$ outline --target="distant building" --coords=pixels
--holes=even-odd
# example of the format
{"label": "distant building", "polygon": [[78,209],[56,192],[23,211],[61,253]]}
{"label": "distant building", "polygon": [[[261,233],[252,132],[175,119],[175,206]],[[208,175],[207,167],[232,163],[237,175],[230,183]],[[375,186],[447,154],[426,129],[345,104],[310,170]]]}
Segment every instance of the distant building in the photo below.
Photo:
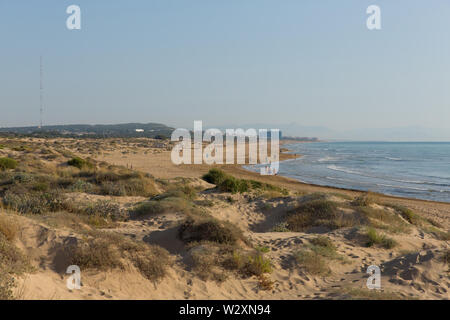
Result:
{"label": "distant building", "polygon": [[135,131],[140,133],[144,132],[144,129],[135,129]]}

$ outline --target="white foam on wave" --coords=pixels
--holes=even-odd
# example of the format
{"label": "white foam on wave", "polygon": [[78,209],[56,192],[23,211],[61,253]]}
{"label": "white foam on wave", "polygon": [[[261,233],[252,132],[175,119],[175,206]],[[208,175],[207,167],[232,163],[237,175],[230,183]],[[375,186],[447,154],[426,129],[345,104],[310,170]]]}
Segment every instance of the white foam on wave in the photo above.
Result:
{"label": "white foam on wave", "polygon": [[360,172],[354,171],[346,168],[335,166],[337,165],[330,165],[326,167],[331,170],[343,172],[351,174],[363,175],[365,175]]}

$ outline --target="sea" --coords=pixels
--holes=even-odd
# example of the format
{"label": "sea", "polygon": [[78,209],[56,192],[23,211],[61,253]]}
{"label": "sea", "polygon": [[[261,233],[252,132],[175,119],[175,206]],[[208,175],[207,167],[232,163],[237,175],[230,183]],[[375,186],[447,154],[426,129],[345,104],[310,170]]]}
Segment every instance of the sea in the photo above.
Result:
{"label": "sea", "polygon": [[[450,143],[442,142],[319,142],[317,143],[304,143],[287,145],[283,145],[294,153],[302,154],[301,158],[284,161],[280,163],[279,175],[290,177],[306,183],[349,189],[378,192],[389,195],[445,202],[450,202]],[[257,170],[257,166],[252,168]]]}

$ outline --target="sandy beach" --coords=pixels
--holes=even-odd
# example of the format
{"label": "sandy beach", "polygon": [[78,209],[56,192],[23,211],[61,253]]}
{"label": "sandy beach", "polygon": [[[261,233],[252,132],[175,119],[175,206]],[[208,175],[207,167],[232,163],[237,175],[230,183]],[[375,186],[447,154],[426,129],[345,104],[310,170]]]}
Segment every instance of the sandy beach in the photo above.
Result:
{"label": "sandy beach", "polygon": [[[212,167],[208,165],[174,165],[170,160],[170,146],[151,139],[136,139],[84,140],[66,139],[44,140],[0,140],[6,147],[0,151],[0,155],[19,159],[30,173],[57,172],[71,185],[93,174],[67,166],[68,160],[75,156],[92,161],[99,171],[112,177],[114,172],[141,172],[152,176],[141,178],[152,184],[151,197],[144,194],[105,192],[107,184],[98,176],[88,184],[101,183],[99,191],[76,190],[72,187],[63,193],[64,200],[77,208],[100,201],[125,214],[137,212],[135,208],[143,208],[143,213],[116,220],[93,220],[77,213],[82,209],[36,214],[18,214],[15,208],[4,206],[3,215],[19,226],[12,242],[29,260],[34,269],[17,275],[14,296],[19,299],[448,299],[450,281],[445,256],[449,249],[450,204],[399,198],[376,194],[368,195],[362,192],[310,185],[280,176],[263,176],[243,169],[241,165],[213,166],[236,179],[261,182],[264,188],[235,193],[225,191],[201,179]],[[332,205],[333,219],[316,224],[313,216],[310,227],[294,227],[291,213],[312,204]],[[203,218],[212,221],[235,237],[233,245],[206,240],[188,241]],[[75,261],[61,253],[74,245],[82,268],[82,290],[67,290],[65,268]],[[380,266],[382,274],[382,289],[367,290],[367,268],[371,265]],[[99,259],[112,260],[105,266],[85,254],[97,246],[101,246],[114,257],[106,255]],[[153,253],[164,257],[165,265],[155,265]],[[188,199],[178,195],[187,189],[196,191]],[[373,245],[367,245],[369,229],[374,229]],[[300,156],[282,153],[279,160],[285,160]],[[234,261],[232,266],[222,258],[228,256]],[[163,269],[158,277],[149,271]],[[149,265],[147,270],[142,267],[144,257]],[[24,151],[11,145],[27,145]],[[263,263],[256,270],[255,260]],[[163,195],[170,193],[170,203]],[[144,209],[157,204],[157,209]]]}

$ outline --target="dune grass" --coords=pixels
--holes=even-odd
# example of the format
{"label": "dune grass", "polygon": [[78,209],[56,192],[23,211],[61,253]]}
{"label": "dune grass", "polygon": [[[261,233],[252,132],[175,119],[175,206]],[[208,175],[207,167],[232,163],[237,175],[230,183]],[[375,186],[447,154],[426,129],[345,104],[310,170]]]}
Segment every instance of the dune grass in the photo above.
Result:
{"label": "dune grass", "polygon": [[179,238],[186,243],[206,241],[222,244],[235,245],[240,241],[247,242],[241,230],[233,224],[227,221],[221,221],[209,216],[189,216],[182,224],[179,228]]}
{"label": "dune grass", "polygon": [[11,158],[6,157],[2,157],[1,159],[0,157],[0,170],[3,171],[10,169],[14,169],[17,167],[18,163],[17,161]]}
{"label": "dune grass", "polygon": [[1,234],[7,239],[5,240],[11,241],[15,239],[19,230],[19,229],[18,225],[16,221],[10,217],[9,217],[4,214],[0,213],[0,234]]}
{"label": "dune grass", "polygon": [[287,212],[287,216],[286,221],[288,229],[295,232],[302,232],[307,230],[312,227],[325,227],[331,230],[346,227],[354,226],[360,223],[351,215],[347,215],[341,211],[336,203],[329,200],[321,199],[313,199],[303,202],[295,208]]}
{"label": "dune grass", "polygon": [[366,244],[369,248],[373,246],[378,245],[386,249],[391,249],[397,246],[397,242],[391,238],[377,232],[376,229],[369,227],[367,230],[366,234],[367,240]]}
{"label": "dune grass", "polygon": [[155,281],[159,280],[165,276],[170,263],[169,253],[164,249],[155,245],[149,245],[143,242],[133,241],[119,234],[98,231],[89,233],[89,238],[65,249],[70,264],[78,265],[82,269],[108,270],[113,269],[125,269],[124,261],[128,260],[140,271],[143,276],[150,280]]}
{"label": "dune grass", "polygon": [[92,163],[87,160],[83,159],[79,157],[75,157],[73,158],[66,163],[70,166],[71,166],[75,167],[81,170],[82,169],[89,168],[87,169],[91,169],[95,166]]}
{"label": "dune grass", "polygon": [[287,190],[274,186],[270,184],[254,180],[239,179],[232,176],[217,168],[209,169],[209,172],[202,177],[206,182],[216,185],[219,190],[223,192],[240,193],[248,192],[252,190],[277,192],[280,194],[285,195],[288,193]]}

